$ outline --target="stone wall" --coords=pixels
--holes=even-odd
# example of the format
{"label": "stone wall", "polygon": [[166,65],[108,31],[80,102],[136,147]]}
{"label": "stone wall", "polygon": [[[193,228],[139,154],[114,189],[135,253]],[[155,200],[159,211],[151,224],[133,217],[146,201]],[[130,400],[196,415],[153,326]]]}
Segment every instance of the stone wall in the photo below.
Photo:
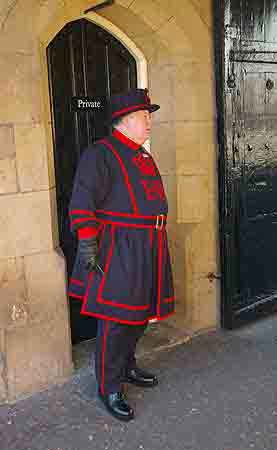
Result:
{"label": "stone wall", "polygon": [[153,153],[163,176],[169,202],[169,223],[168,227],[177,298],[177,313],[169,319],[171,323],[192,333],[216,327],[219,322],[219,285],[217,281],[210,282],[206,276],[211,272],[219,272],[218,210],[217,187],[217,167],[215,137],[215,118],[213,64],[212,17],[211,0],[189,0],[181,2],[177,0],[119,0],[117,4],[104,9],[99,13],[126,32],[147,58],[148,66],[150,97],[162,107],[153,115],[154,123],[151,140]]}
{"label": "stone wall", "polygon": [[[72,371],[70,333],[67,301],[65,287],[65,267],[63,257],[57,248],[56,231],[52,224],[56,222],[55,203],[55,186],[50,177],[43,112],[41,85],[41,72],[37,33],[45,24],[46,2],[14,1],[2,5],[0,16],[0,82],[1,90],[0,123],[0,294],[0,401],[13,400],[21,396],[47,387],[50,383],[65,379]],[[41,14],[41,22],[39,18],[39,10]],[[37,24],[34,17],[38,18]]]}
{"label": "stone wall", "polygon": [[[1,89],[0,122],[0,270],[0,402],[41,389],[68,376],[72,370],[69,320],[65,286],[65,264],[58,247],[52,136],[45,50],[47,43],[69,21],[82,17],[85,9],[99,2],[90,0],[0,0],[0,83]],[[177,313],[170,319],[173,325],[190,332],[217,327],[219,294],[217,282],[210,283],[206,277],[209,272],[218,270],[216,147],[214,133],[214,110],[212,44],[210,0],[118,0],[111,6],[99,11],[99,16],[108,20],[124,32],[141,50],[147,59],[150,96],[162,106],[154,115],[152,150],[165,182],[170,207],[168,227],[177,297]]]}

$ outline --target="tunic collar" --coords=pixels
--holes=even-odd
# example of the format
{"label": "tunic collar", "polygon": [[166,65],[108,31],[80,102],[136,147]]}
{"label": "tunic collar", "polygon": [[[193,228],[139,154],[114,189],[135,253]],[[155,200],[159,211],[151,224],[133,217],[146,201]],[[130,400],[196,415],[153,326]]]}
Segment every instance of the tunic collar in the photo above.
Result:
{"label": "tunic collar", "polygon": [[141,146],[121,132],[117,129],[113,129],[112,135],[120,141],[126,145],[130,148],[135,151],[139,149]]}

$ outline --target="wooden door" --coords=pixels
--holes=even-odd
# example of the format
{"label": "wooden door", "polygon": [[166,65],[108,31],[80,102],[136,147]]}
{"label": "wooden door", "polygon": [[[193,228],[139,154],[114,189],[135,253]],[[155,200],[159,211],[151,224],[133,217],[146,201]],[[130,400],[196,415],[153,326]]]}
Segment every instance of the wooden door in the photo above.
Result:
{"label": "wooden door", "polygon": [[[82,19],[67,24],[48,46],[47,51],[50,93],[52,109],[53,137],[54,149],[59,235],[60,244],[66,259],[69,277],[72,270],[75,256],[77,243],[70,231],[68,212],[68,206],[72,190],[75,171],[82,152],[87,146],[96,140],[105,136],[110,131],[107,122],[107,112],[106,108],[96,112],[94,110],[74,112],[71,107],[72,97],[80,96],[91,97],[100,96],[108,99],[110,95],[137,86],[136,62],[134,58],[122,44],[106,31],[87,20]],[[94,337],[96,332],[96,319],[80,316],[81,303],[77,300],[70,300],[70,308],[72,339],[74,343]]]}
{"label": "wooden door", "polygon": [[223,287],[223,325],[230,328],[273,311],[277,310],[277,274],[275,260],[277,245],[277,28],[277,2],[272,0],[226,0],[220,18],[222,26],[217,35],[217,63],[221,69],[218,73],[217,93],[219,97],[218,102],[218,112],[222,115],[218,123],[220,147],[220,164],[221,220]]}

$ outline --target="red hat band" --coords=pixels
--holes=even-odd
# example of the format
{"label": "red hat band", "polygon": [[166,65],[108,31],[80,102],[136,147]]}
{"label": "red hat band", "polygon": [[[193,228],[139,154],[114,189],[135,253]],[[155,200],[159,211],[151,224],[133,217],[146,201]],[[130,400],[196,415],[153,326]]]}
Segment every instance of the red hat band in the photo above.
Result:
{"label": "red hat band", "polygon": [[133,112],[140,110],[147,110],[151,113],[159,109],[160,105],[152,104],[150,98],[148,94],[148,89],[135,88],[125,92],[121,93],[112,95],[110,99],[110,114],[111,120],[113,120]]}

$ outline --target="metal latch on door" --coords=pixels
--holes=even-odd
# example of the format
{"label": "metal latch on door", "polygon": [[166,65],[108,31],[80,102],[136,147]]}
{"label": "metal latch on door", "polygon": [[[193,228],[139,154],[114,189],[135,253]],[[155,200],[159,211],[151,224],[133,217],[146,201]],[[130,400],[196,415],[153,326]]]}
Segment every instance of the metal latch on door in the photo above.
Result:
{"label": "metal latch on door", "polygon": [[219,280],[223,277],[222,276],[221,274],[216,274],[213,272],[211,272],[207,274],[207,277],[210,282],[212,282],[216,279]]}

